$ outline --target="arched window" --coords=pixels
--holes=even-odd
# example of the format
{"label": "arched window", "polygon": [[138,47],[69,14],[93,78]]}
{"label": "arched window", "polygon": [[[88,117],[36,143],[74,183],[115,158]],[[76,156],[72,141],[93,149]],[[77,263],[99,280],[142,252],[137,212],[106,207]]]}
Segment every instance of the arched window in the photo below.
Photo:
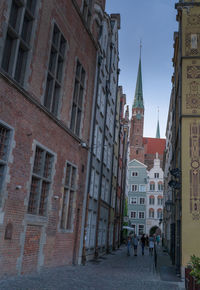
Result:
{"label": "arched window", "polygon": [[154,218],[154,210],[155,209],[151,208],[149,210],[149,218]]}
{"label": "arched window", "polygon": [[162,191],[163,189],[163,183],[162,182],[158,182],[158,191]]}
{"label": "arched window", "polygon": [[149,203],[150,205],[154,205],[155,202],[155,198],[152,194],[149,198]]}
{"label": "arched window", "polygon": [[158,196],[157,200],[157,204],[160,205],[164,204],[163,203],[163,197],[162,196]]}
{"label": "arched window", "polygon": [[150,191],[155,191],[155,183],[154,182],[150,182]]}
{"label": "arched window", "polygon": [[158,219],[162,219],[162,209],[159,208],[157,211],[157,217]]}

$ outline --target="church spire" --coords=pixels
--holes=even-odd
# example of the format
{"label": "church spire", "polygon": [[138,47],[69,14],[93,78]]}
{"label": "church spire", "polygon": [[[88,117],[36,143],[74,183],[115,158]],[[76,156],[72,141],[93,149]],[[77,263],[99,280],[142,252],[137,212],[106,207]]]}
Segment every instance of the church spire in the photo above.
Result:
{"label": "church spire", "polygon": [[140,55],[138,71],[136,87],[134,100],[133,107],[134,108],[144,108],[143,100],[143,96],[142,81],[142,77],[141,60],[141,50],[142,46],[140,41]]}
{"label": "church spire", "polygon": [[156,138],[160,138],[160,132],[159,119],[159,107],[158,110],[158,114],[157,127],[156,134]]}

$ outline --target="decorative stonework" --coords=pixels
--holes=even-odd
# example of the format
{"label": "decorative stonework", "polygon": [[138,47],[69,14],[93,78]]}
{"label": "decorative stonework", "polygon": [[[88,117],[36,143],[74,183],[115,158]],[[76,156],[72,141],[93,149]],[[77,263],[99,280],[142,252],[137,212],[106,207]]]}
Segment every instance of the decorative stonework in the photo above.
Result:
{"label": "decorative stonework", "polygon": [[189,109],[200,109],[200,83],[195,81],[191,81],[193,82],[189,83],[189,92],[190,93],[186,94],[186,108]]}
{"label": "decorative stonework", "polygon": [[189,175],[190,173],[190,212],[192,216],[193,220],[200,220],[200,189],[199,191],[200,185],[200,157],[199,159],[200,153],[200,141],[199,143],[200,137],[200,124],[196,122],[198,121],[193,121],[190,125],[190,130],[189,149],[190,159],[191,159]]}
{"label": "decorative stonework", "polygon": [[186,56],[198,56],[200,53],[200,41],[197,40],[200,40],[200,33],[190,33],[190,32],[185,34],[185,52]]}
{"label": "decorative stonework", "polygon": [[192,26],[199,25],[200,23],[200,15],[195,14],[191,14],[188,18],[188,25]]}
{"label": "decorative stonework", "polygon": [[196,79],[200,78],[200,66],[196,66],[192,65],[194,66],[187,66],[187,78],[189,79],[193,78],[191,79]]}

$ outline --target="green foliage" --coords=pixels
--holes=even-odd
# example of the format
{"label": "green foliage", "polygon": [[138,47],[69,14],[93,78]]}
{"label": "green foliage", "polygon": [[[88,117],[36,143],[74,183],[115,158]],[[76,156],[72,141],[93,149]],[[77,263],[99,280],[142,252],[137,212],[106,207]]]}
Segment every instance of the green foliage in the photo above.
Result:
{"label": "green foliage", "polygon": [[200,258],[195,256],[196,255],[193,255],[192,254],[191,259],[188,266],[190,266],[188,267],[192,269],[191,270],[190,275],[196,280],[197,284],[200,284]]}
{"label": "green foliage", "polygon": [[159,226],[153,226],[150,230],[150,235],[154,235],[158,227]]}
{"label": "green foliage", "polygon": [[125,198],[124,209],[124,216],[128,216],[128,205],[127,198]]}

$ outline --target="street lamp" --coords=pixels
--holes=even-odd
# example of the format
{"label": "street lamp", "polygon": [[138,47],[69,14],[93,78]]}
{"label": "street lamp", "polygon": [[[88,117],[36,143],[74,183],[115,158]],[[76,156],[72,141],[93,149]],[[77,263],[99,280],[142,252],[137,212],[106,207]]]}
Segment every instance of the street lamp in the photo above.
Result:
{"label": "street lamp", "polygon": [[165,203],[165,205],[167,212],[170,212],[171,209],[174,204],[172,201],[173,200],[167,200]]}

